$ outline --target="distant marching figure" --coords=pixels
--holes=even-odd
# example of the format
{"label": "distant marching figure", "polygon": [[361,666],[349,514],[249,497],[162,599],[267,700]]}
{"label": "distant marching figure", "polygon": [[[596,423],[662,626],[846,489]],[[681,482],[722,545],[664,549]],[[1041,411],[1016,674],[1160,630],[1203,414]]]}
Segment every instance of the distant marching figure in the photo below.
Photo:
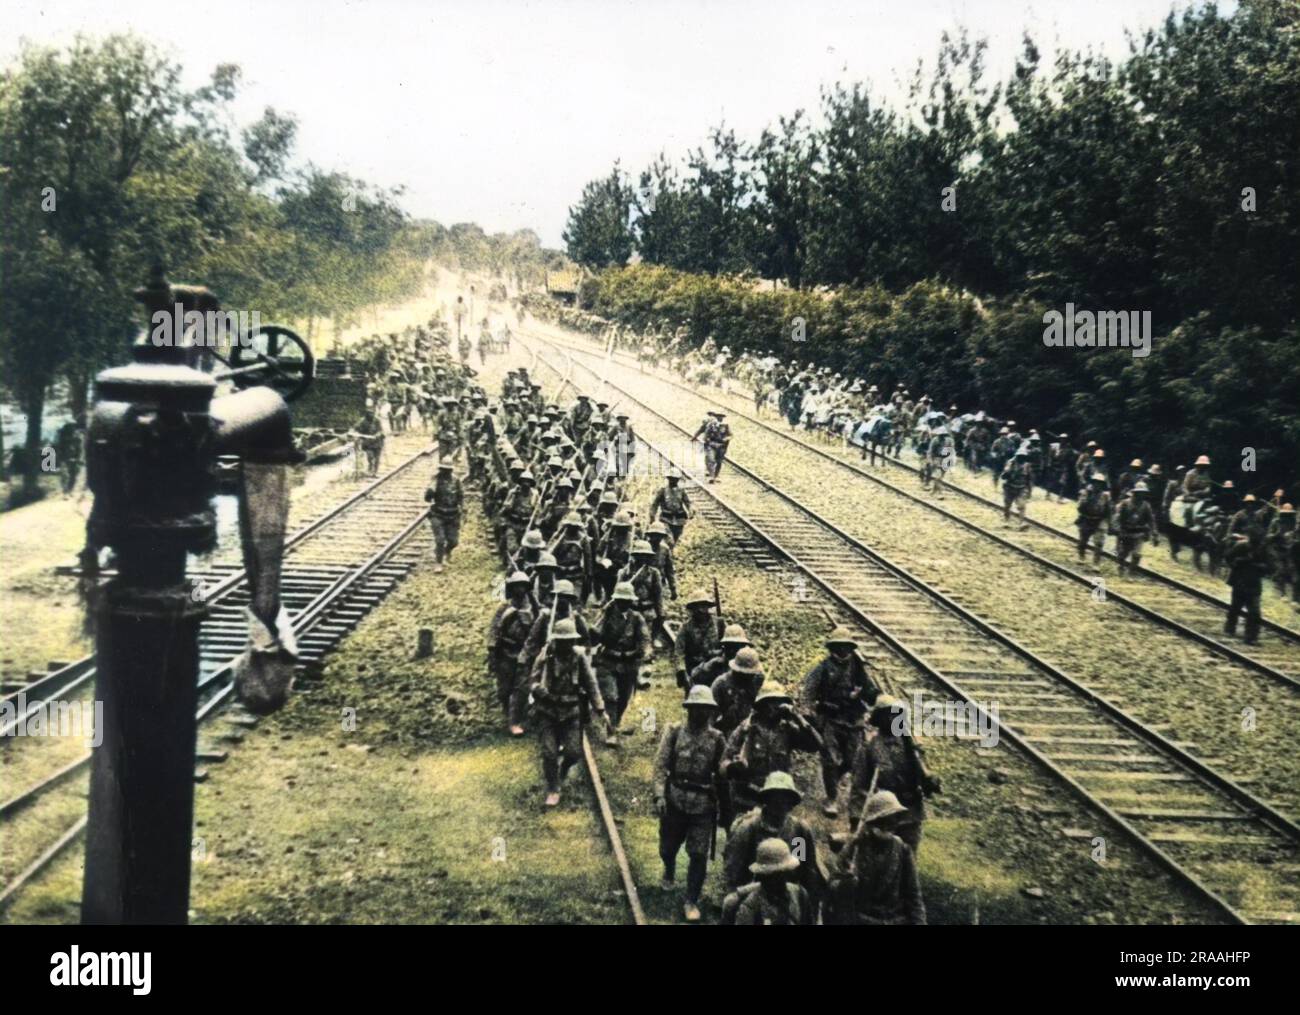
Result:
{"label": "distant marching figure", "polygon": [[464,495],[461,481],[454,475],[452,459],[445,458],[440,462],[437,475],[433,483],[426,489],[424,497],[430,504],[429,513],[435,549],[435,572],[442,572],[444,562],[450,562],[452,552],[457,546],[463,510]]}
{"label": "distant marching figure", "polygon": [[674,543],[679,542],[686,522],[692,516],[692,508],[688,494],[680,485],[681,473],[677,468],[670,468],[666,477],[667,485],[657,492],[650,508],[649,519],[651,523],[660,518],[671,533]]}
{"label": "distant marching figure", "polygon": [[372,403],[368,403],[367,410],[352,431],[352,435],[357,438],[357,442],[367,458],[369,475],[377,475],[385,440],[382,425]]}
{"label": "distant marching figure", "polygon": [[702,423],[690,440],[694,441],[703,438],[706,474],[710,483],[718,482],[722,465],[725,460],[732,434],[730,426],[725,422],[725,413],[720,411],[708,411],[708,418]]}

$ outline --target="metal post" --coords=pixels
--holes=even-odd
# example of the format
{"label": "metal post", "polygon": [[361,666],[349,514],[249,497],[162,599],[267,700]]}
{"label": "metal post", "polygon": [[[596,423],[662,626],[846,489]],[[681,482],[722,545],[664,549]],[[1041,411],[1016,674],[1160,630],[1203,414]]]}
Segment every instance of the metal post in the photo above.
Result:
{"label": "metal post", "polygon": [[[92,546],[113,548],[118,574],[98,592],[96,697],[103,702],[104,730],[92,762],[82,912],[83,924],[185,924],[189,890],[200,620],[206,611],[185,580],[187,554],[208,550],[214,543],[212,426],[209,413],[215,382],[192,366],[194,353],[180,342],[182,320],[172,320],[172,344],[159,347],[147,342],[133,347],[135,364],[103,371],[96,380],[96,403],[89,434],[88,483],[95,496],[88,532]],[[150,284],[135,294],[151,312],[171,312],[178,301],[188,310],[205,308],[206,290],[173,290],[157,268]]]}

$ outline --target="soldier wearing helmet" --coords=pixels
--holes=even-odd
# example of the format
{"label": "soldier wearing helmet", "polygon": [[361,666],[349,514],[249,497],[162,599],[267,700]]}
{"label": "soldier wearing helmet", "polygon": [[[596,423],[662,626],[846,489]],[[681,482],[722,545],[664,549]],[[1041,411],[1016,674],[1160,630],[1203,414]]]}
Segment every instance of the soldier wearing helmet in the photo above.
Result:
{"label": "soldier wearing helmet", "polygon": [[440,463],[436,477],[424,494],[425,501],[429,503],[428,515],[431,525],[434,544],[435,572],[442,572],[444,562],[450,562],[452,552],[458,544],[459,532],[462,519],[464,495],[461,481],[454,474],[452,461],[444,458]]}
{"label": "soldier wearing helmet", "polygon": [[856,834],[837,859],[827,892],[826,923],[875,926],[925,925],[927,921],[914,852],[898,834],[909,826],[912,820],[910,812],[891,791],[883,790],[872,794],[864,807]]}
{"label": "soldier wearing helmet", "polygon": [[501,511],[503,526],[503,550],[508,566],[513,566],[525,535],[530,529],[538,503],[533,474],[526,470],[516,478],[516,484],[506,496]]}
{"label": "soldier wearing helmet", "polygon": [[940,782],[926,771],[922,752],[911,736],[906,705],[902,700],[882,694],[873,706],[865,734],[854,759],[850,807],[850,829],[856,828],[872,786],[892,792],[910,813],[910,822],[898,826],[896,832],[916,853],[919,849],[923,822],[926,816],[925,797],[940,792]]}
{"label": "soldier wearing helmet", "polygon": [[[517,659],[523,674],[530,674],[539,655],[544,650],[551,627],[553,613],[556,622],[566,619],[572,619],[579,634],[579,647],[591,646],[594,638],[582,612],[574,585],[565,578],[555,580],[550,598],[541,604]],[[517,723],[512,723],[510,731],[513,736],[523,735],[523,728]]]}
{"label": "soldier wearing helmet", "polygon": [[1077,546],[1078,559],[1081,563],[1086,560],[1087,547],[1092,544],[1094,553],[1094,565],[1100,566],[1106,535],[1111,522],[1113,508],[1110,491],[1106,489],[1106,478],[1101,472],[1089,475],[1087,484],[1079,496],[1075,523],[1079,530]]}
{"label": "soldier wearing helmet", "polygon": [[572,511],[564,517],[558,539],[552,543],[552,551],[556,559],[559,575],[573,583],[577,600],[580,605],[586,603],[592,576],[592,555],[590,541],[586,533],[586,526],[580,514]]}
{"label": "soldier wearing helmet", "polygon": [[1118,534],[1117,559],[1120,573],[1140,568],[1142,552],[1145,542],[1155,535],[1156,522],[1154,513],[1148,500],[1149,490],[1144,480],[1138,480],[1117,506],[1115,521]]}
{"label": "soldier wearing helmet", "polygon": [[1268,520],[1256,496],[1249,493],[1243,497],[1241,508],[1232,515],[1228,528],[1227,537],[1229,539],[1238,534],[1245,534],[1256,544],[1262,543],[1268,524]]}
{"label": "soldier wearing helmet", "polygon": [[597,543],[595,554],[595,568],[597,591],[602,600],[609,596],[618,580],[618,576],[630,561],[634,542],[631,516],[620,510],[612,519]]}
{"label": "soldier wearing helmet", "polygon": [[505,587],[506,600],[496,611],[490,626],[488,638],[488,670],[496,685],[498,701],[510,726],[518,725],[522,720],[527,694],[527,670],[520,671],[518,658],[534,621],[533,605],[529,595],[530,581],[524,573],[516,571],[507,579]]}
{"label": "soldier wearing helmet", "polygon": [[685,845],[688,858],[687,886],[683,910],[687,923],[700,920],[699,903],[703,889],[716,826],[717,787],[725,744],[725,737],[710,724],[718,708],[708,687],[695,686],[683,702],[687,717],[686,724],[670,723],[665,730],[656,755],[653,778],[654,803],[659,819],[659,853],[664,865],[663,887],[670,890],[674,885],[677,853]]}
{"label": "soldier wearing helmet", "polygon": [[735,657],[739,650],[751,644],[743,628],[738,624],[727,624],[719,641],[719,648],[714,654],[687,671],[687,686],[698,684],[712,686],[717,678],[727,672],[730,660]]}
{"label": "soldier wearing helmet", "polygon": [[650,633],[655,636],[663,630],[664,616],[663,593],[663,580],[655,561],[655,554],[649,540],[633,540],[629,561],[617,576],[617,583],[629,583],[635,592],[637,608],[645,620]]}
{"label": "soldier wearing helmet", "polygon": [[631,584],[619,583],[615,588],[596,628],[594,659],[597,677],[604,695],[609,704],[611,728],[607,743],[617,744],[616,732],[635,692],[641,667],[652,657],[653,648],[650,633],[645,621],[636,608],[637,596]]}
{"label": "soldier wearing helmet", "polygon": [[655,563],[662,577],[670,599],[675,601],[678,597],[676,578],[674,550],[675,544],[665,524],[661,521],[651,522],[646,531],[646,537],[655,553]]}
{"label": "soldier wearing helmet", "polygon": [[1022,446],[1004,467],[1001,475],[1004,505],[1004,522],[1010,524],[1012,509],[1016,511],[1020,520],[1019,528],[1023,530],[1028,527],[1025,517],[1026,505],[1031,496],[1034,482],[1034,473],[1029,449]]}
{"label": "soldier wearing helmet", "polygon": [[749,869],[753,881],[739,887],[724,899],[720,924],[725,925],[748,926],[777,925],[814,925],[816,921],[816,906],[803,886],[792,881],[791,877],[799,870],[801,862],[792,852],[790,846],[780,838],[771,838],[760,843]]}
{"label": "soldier wearing helmet", "polygon": [[702,588],[691,594],[686,600],[687,618],[679,627],[674,645],[678,686],[684,689],[688,687],[688,675],[701,663],[719,653],[721,648],[716,619],[712,614],[713,600]]}
{"label": "soldier wearing helmet", "polygon": [[766,684],[756,696],[751,713],[732,733],[728,740],[723,771],[730,781],[737,814],[757,805],[759,792],[768,776],[774,772],[789,772],[792,766],[792,755],[795,749],[817,754],[821,749],[821,738],[815,729],[794,709],[791,697],[778,685]]}
{"label": "soldier wearing helmet", "polygon": [[826,638],[827,655],[805,676],[801,691],[801,704],[821,736],[821,769],[825,794],[824,814],[830,818],[838,815],[837,801],[839,784],[843,776],[850,771],[854,755],[862,738],[866,712],[880,694],[857,650],[858,642],[846,628],[838,627]]}
{"label": "soldier wearing helmet", "polygon": [[534,663],[532,674],[533,717],[538,729],[546,791],[545,806],[558,806],[562,783],[569,770],[580,760],[582,753],[582,714],[584,704],[608,726],[603,698],[591,665],[585,654],[577,650],[580,635],[572,617],[555,621],[547,646]]}
{"label": "soldier wearing helmet", "polygon": [[724,857],[724,884],[729,891],[735,891],[751,881],[760,846],[767,840],[776,839],[785,845],[795,862],[786,865],[783,872],[791,882],[800,886],[807,892],[814,911],[826,883],[826,873],[819,853],[817,836],[809,823],[793,812],[802,798],[789,771],[779,770],[764,779],[757,791],[754,808],[738,817],[728,834]]}
{"label": "soldier wearing helmet", "polygon": [[680,471],[674,467],[669,469],[666,478],[666,485],[657,492],[650,507],[649,518],[652,523],[658,518],[667,526],[675,542],[680,540],[686,521],[694,514],[688,494],[680,485],[681,477]]}
{"label": "soldier wearing helmet", "polygon": [[1186,473],[1183,482],[1183,494],[1186,499],[1193,500],[1201,500],[1209,497],[1213,494],[1214,485],[1209,473],[1211,462],[1207,455],[1202,454],[1196,460],[1193,467]]}

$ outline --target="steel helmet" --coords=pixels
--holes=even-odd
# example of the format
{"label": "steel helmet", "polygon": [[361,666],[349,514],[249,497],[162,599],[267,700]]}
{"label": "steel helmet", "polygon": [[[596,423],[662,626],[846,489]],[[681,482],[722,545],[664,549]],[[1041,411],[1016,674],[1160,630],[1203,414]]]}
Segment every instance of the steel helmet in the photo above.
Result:
{"label": "steel helmet", "polygon": [[763,671],[757,652],[750,646],[741,647],[729,663],[729,669],[735,672],[751,675],[761,675]]}

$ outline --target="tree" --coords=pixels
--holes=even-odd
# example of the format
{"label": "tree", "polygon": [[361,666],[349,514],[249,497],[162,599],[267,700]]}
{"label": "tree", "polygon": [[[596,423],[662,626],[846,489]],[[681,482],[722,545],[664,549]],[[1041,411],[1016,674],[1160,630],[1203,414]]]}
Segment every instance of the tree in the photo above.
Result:
{"label": "tree", "polygon": [[617,162],[607,177],[589,182],[584,188],[579,204],[571,207],[563,237],[569,257],[579,264],[593,269],[626,264],[632,253],[633,237],[630,222],[633,192],[619,166]]}

